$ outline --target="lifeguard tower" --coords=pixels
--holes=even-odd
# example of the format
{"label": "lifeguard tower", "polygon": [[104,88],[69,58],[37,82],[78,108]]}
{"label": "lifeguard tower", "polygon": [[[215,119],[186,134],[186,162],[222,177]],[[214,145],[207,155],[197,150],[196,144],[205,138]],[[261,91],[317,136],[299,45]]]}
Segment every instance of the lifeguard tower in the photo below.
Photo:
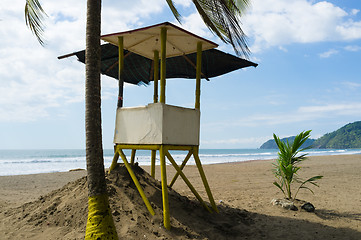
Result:
{"label": "lifeguard tower", "polygon": [[[164,227],[170,229],[170,220],[168,198],[166,164],[166,157],[177,172],[168,186],[172,187],[179,175],[184,181],[204,208],[210,212],[218,211],[199,157],[200,109],[201,78],[206,78],[216,76],[244,67],[257,66],[257,64],[213,49],[218,45],[167,22],[160,24],[129,31],[105,35],[100,38],[112,45],[102,45],[102,65],[112,57],[114,58],[114,52],[118,50],[118,59],[112,63],[107,63],[102,68],[102,73],[113,77],[117,77],[119,81],[119,90],[114,137],[115,153],[109,172],[114,169],[120,156],[124,163],[150,213],[155,214],[132,169],[137,150],[151,150],[151,177],[155,177],[156,154],[159,150],[161,175]],[[194,108],[186,108],[166,104],[166,77],[171,78],[196,78],[195,102]],[[139,107],[123,107],[123,88],[124,82],[137,84],[147,82],[154,80],[154,94],[153,103]],[[192,156],[193,156],[208,197],[211,207],[206,204],[182,171]],[[171,154],[172,150],[188,151],[188,153],[180,166],[176,163]],[[80,61],[84,62],[84,51],[63,56],[64,58],[75,54]],[[130,163],[124,153],[123,149],[131,149]],[[160,87],[160,95],[158,101],[158,83]]]}

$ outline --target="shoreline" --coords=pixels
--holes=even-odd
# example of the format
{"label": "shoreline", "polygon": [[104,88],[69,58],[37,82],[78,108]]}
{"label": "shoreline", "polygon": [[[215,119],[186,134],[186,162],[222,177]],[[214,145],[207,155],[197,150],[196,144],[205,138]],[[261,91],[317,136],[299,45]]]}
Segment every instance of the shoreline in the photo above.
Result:
{"label": "shoreline", "polygon": [[[84,168],[72,168],[72,169],[61,171],[42,172],[38,173],[21,174],[7,175],[0,175],[0,177],[21,176],[33,175],[42,174],[63,173],[71,172],[86,171],[86,169]],[[222,162],[210,163],[203,163],[201,158],[202,165],[206,166],[207,165],[229,164],[237,164],[250,162],[265,161],[272,161],[276,159],[277,158],[272,158],[268,159],[254,159],[239,161]],[[342,153],[338,154],[320,155],[308,155],[307,158],[329,157],[338,156],[354,156],[361,155],[361,151],[360,153],[354,153],[350,154],[348,153],[344,154]],[[139,166],[146,168],[150,167],[150,164],[144,164],[140,163]],[[187,166],[193,166],[196,164],[189,164],[188,162]],[[156,162],[156,166],[159,166],[159,162]],[[109,166],[105,166],[105,169],[108,169]],[[122,162],[118,159],[118,163]]]}

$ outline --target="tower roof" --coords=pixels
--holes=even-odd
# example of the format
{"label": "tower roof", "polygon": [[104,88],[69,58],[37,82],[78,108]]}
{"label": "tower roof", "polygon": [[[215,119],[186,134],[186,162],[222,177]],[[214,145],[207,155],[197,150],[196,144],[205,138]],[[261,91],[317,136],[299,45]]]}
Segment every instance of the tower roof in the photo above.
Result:
{"label": "tower roof", "polygon": [[137,29],[123,32],[109,34],[101,36],[101,39],[114,45],[118,46],[118,37],[122,35],[124,43],[124,49],[138,54],[150,59],[153,59],[155,50],[160,51],[160,36],[161,28],[165,27],[167,31],[166,58],[193,53],[197,51],[197,42],[202,42],[202,50],[207,50],[219,46],[215,43],[196,35],[168,22],[159,24]]}

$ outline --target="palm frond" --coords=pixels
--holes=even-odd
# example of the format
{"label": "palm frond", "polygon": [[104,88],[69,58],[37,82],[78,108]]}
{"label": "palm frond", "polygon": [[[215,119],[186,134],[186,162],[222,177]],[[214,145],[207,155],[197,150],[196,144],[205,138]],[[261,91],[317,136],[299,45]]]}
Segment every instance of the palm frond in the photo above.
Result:
{"label": "palm frond", "polygon": [[250,4],[250,1],[248,0],[233,0],[234,4],[229,4],[230,9],[231,8],[235,6],[238,8],[240,15],[242,15],[247,9]]}
{"label": "palm frond", "polygon": [[323,178],[323,176],[317,175],[319,176],[315,176],[308,179],[302,182],[302,183],[297,190],[296,194],[295,195],[294,197],[295,199],[300,189],[307,189],[314,194],[313,190],[306,186],[304,185],[307,183],[309,183],[315,186],[319,187],[317,183],[315,181]]}
{"label": "palm frond", "polygon": [[[295,137],[292,148],[293,151],[296,152],[310,136],[310,134],[311,130],[307,131],[304,131],[300,133],[300,134]],[[299,151],[303,151],[307,149],[309,149],[309,147],[305,147],[307,148],[300,149]]]}
{"label": "palm frond", "polygon": [[209,29],[215,34],[224,42],[232,45],[237,55],[241,55],[241,52],[244,57],[248,58],[250,51],[247,45],[246,36],[241,27],[239,18],[244,11],[248,5],[248,0],[192,0],[197,10],[201,16],[203,20]]}
{"label": "palm frond", "polygon": [[25,9],[25,18],[26,24],[30,29],[37,39],[42,46],[45,44],[44,41],[43,37],[44,27],[43,21],[46,16],[47,18],[47,16],[41,5],[38,0],[26,0]]}
{"label": "palm frond", "polygon": [[318,186],[315,181],[323,178],[323,176],[317,175],[319,176],[315,176],[310,178],[303,182],[305,183],[302,184],[307,183],[309,183],[307,182],[314,184],[316,186]]}
{"label": "palm frond", "polygon": [[[277,182],[273,182],[274,185],[277,186],[285,195],[284,189],[283,191],[283,186],[282,186],[278,183]],[[282,183],[282,185],[283,185],[283,184]]]}
{"label": "palm frond", "polygon": [[166,1],[174,16],[177,20],[180,24],[181,22],[181,16],[178,11],[174,5],[173,1],[171,0],[166,0]]}

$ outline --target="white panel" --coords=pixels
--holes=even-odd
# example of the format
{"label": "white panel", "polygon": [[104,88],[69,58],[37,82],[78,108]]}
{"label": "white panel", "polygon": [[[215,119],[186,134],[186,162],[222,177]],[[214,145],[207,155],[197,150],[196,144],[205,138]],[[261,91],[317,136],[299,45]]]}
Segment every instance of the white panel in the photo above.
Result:
{"label": "white panel", "polygon": [[161,103],[156,103],[141,107],[121,108],[117,110],[115,132],[114,139],[114,143],[121,144],[160,144],[183,145],[199,145],[199,137],[200,115],[199,110],[185,108],[168,105]]}
{"label": "white panel", "polygon": [[200,118],[200,114],[199,110],[185,108],[167,105],[164,109],[163,114],[163,138],[162,140],[164,144],[183,145],[199,145],[199,134]]}

